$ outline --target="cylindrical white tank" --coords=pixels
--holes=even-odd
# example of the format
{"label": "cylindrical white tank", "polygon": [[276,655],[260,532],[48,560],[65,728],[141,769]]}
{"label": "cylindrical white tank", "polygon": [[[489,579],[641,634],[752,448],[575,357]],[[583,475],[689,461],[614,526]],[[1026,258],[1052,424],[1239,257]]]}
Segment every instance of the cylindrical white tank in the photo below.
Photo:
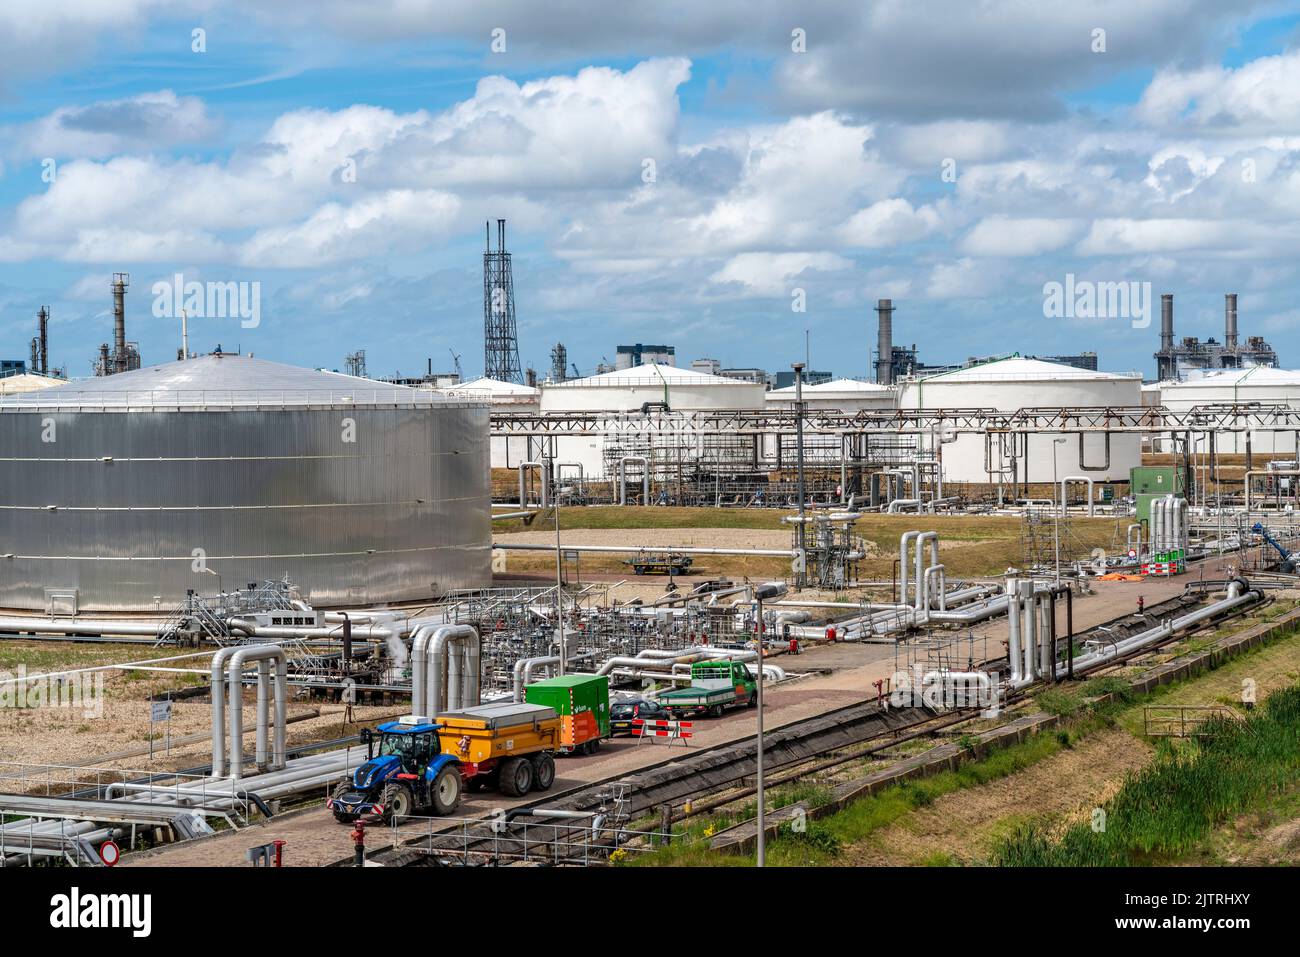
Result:
{"label": "cylindrical white tank", "polygon": [[[1027,408],[1071,408],[1140,407],[1142,378],[1087,370],[1041,360],[1012,357],[925,378],[903,380],[898,404],[901,409],[993,409],[1006,412]],[[980,435],[962,434],[943,446],[942,457],[945,481],[990,483],[1005,482],[1051,483],[1069,475],[1088,475],[1103,481],[1128,479],[1131,467],[1140,465],[1140,436],[1136,433],[1112,433],[1108,441],[1104,433],[1079,434],[1041,433],[1017,438],[1013,449],[1011,437],[987,439]]]}
{"label": "cylindrical white tank", "polygon": [[610,412],[609,420],[599,422],[591,434],[564,436],[554,438],[554,454],[558,460],[581,463],[588,477],[606,476],[605,444],[600,432],[603,425],[619,422],[622,432],[644,411],[665,406],[676,412],[759,409],[764,407],[766,385],[666,365],[647,364],[579,379],[542,384],[540,409],[544,413],[589,412]]}
{"label": "cylindrical white tank", "polygon": [[[1300,409],[1300,372],[1256,366],[1249,368],[1206,373],[1201,377],[1183,382],[1164,383],[1161,388],[1161,403],[1173,412],[1185,412],[1198,406],[1258,403],[1263,406],[1283,405]],[[1251,437],[1251,450],[1254,455],[1295,454],[1297,446],[1295,431],[1273,431],[1266,427],[1269,417],[1265,415],[1260,417]],[[1223,432],[1216,433],[1215,447],[1218,453],[1246,453],[1246,432]]]}
{"label": "cylindrical white tank", "polygon": [[[538,413],[540,406],[540,389],[531,386],[483,377],[438,390],[441,394],[489,402],[492,414],[509,413]],[[491,468],[517,468],[520,462],[538,460],[537,442],[525,436],[493,436],[490,441]]]}
{"label": "cylindrical white tank", "polygon": [[[803,385],[802,398],[806,409],[829,409],[852,413],[865,410],[892,409],[896,407],[897,391],[894,387],[849,379],[840,379],[814,385]],[[792,409],[795,399],[795,386],[784,388],[770,391],[765,396],[768,409]]]}

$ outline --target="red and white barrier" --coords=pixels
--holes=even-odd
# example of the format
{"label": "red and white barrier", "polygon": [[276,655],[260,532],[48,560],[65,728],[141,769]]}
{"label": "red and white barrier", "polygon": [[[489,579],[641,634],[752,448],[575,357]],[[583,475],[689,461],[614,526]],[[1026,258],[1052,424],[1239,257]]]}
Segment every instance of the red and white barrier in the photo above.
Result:
{"label": "red and white barrier", "polygon": [[693,737],[693,722],[673,720],[655,720],[633,719],[634,732],[638,738],[638,744],[643,740],[663,739],[669,742],[676,740],[681,740],[684,746],[688,744],[687,739]]}

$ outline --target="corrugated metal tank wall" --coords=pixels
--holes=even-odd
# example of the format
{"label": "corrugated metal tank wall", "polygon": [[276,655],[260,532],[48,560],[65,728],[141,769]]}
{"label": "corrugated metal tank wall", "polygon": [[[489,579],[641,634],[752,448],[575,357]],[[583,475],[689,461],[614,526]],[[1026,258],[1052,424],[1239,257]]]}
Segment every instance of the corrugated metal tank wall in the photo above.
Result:
{"label": "corrugated metal tank wall", "polygon": [[[0,418],[0,552],[14,555],[0,560],[0,608],[44,609],[47,588],[76,589],[82,610],[137,611],[173,607],[190,587],[206,595],[216,591],[215,576],[194,570],[196,548],[227,589],[288,574],[315,605],[367,604],[417,599],[452,589],[483,586],[490,581],[490,513],[488,481],[488,409],[480,404],[408,408],[354,407],[204,411],[95,411],[6,409]],[[342,442],[343,418],[355,420],[355,443]],[[53,423],[56,442],[41,441]]]}

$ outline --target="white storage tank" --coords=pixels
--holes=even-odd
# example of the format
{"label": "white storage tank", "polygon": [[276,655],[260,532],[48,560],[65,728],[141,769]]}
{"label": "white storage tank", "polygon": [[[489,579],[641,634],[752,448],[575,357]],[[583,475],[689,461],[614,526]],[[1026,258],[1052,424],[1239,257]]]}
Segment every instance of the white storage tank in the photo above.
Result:
{"label": "white storage tank", "polygon": [[[1059,363],[1019,357],[1011,357],[925,378],[905,379],[900,388],[899,407],[903,409],[993,409],[1006,412],[1029,408],[1066,408],[1140,407],[1142,377],[1086,370]],[[1014,450],[1010,438],[987,441],[983,435],[960,434],[942,446],[943,475],[946,481],[985,483],[1011,482],[1050,483],[1065,476],[1088,475],[1097,480],[1128,480],[1130,469],[1141,464],[1141,438],[1137,433],[1100,434],[1076,434],[1045,433],[1027,435]]]}
{"label": "white storage tank", "polygon": [[675,411],[727,409],[763,409],[766,389],[764,385],[667,365],[647,364],[578,379],[542,384],[541,406],[542,412],[599,411],[635,412],[648,405],[667,405]]}
{"label": "white storage tank", "polygon": [[[540,390],[535,387],[483,377],[438,390],[443,395],[488,402],[492,414],[536,414],[540,407]],[[491,468],[516,468],[521,462],[538,459],[538,450],[532,447],[537,441],[524,436],[517,437],[493,436],[490,442]]]}
{"label": "white storage tank", "polygon": [[665,405],[674,412],[721,410],[754,410],[764,408],[765,385],[667,365],[647,364],[583,378],[542,384],[541,411],[547,414],[611,412],[607,420],[600,415],[591,434],[558,437],[554,439],[555,456],[559,461],[579,463],[587,477],[606,477],[605,444],[600,431],[602,424],[618,424],[622,432],[646,409],[659,408]]}
{"label": "white storage tank", "polygon": [[[1161,389],[1161,402],[1172,412],[1185,412],[1198,406],[1213,405],[1241,405],[1254,403],[1266,406],[1284,405],[1293,408],[1300,408],[1300,372],[1259,366],[1249,368],[1208,372],[1197,378],[1182,382],[1163,382]],[[1297,447],[1295,431],[1276,432],[1259,427],[1253,430],[1251,454],[1268,456],[1274,453],[1294,455]],[[1219,432],[1216,438],[1216,452],[1244,454],[1246,450],[1246,432]]]}
{"label": "white storage tank", "polygon": [[[849,413],[867,410],[894,409],[897,403],[897,390],[890,386],[845,378],[812,385],[803,385],[802,398],[806,409],[838,410]],[[792,409],[795,399],[795,386],[769,391],[764,398],[769,409]]]}

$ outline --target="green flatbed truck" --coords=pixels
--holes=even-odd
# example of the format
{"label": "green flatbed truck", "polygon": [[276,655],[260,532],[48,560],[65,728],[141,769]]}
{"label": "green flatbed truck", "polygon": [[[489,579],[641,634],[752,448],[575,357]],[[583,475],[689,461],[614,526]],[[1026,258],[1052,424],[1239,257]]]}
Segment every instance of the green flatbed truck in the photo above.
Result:
{"label": "green flatbed truck", "polygon": [[719,718],[727,708],[756,705],[756,684],[743,661],[715,660],[695,662],[692,666],[690,686],[660,692],[655,699],[675,718],[700,714]]}

